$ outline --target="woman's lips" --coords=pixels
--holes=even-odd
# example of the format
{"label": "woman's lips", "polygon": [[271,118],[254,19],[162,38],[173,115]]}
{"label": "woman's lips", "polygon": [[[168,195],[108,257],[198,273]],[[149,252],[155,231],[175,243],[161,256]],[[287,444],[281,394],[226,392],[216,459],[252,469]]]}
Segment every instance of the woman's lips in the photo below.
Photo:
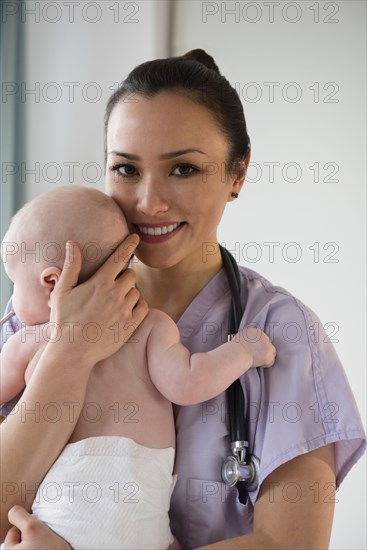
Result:
{"label": "woman's lips", "polygon": [[174,237],[180,230],[183,226],[185,222],[168,222],[164,224],[158,222],[149,224],[145,223],[139,224],[134,224],[136,231],[140,238],[143,242],[152,244],[156,243],[160,243],[168,240]]}

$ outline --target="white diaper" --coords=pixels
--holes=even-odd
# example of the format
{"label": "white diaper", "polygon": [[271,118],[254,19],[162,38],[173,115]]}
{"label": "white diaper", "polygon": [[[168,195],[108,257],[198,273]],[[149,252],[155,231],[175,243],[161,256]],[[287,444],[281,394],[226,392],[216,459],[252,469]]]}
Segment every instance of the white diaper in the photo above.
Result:
{"label": "white diaper", "polygon": [[32,508],[35,515],[57,533],[67,540],[73,549],[78,550],[167,549],[173,539],[169,525],[168,513],[171,495],[176,480],[172,473],[174,461],[174,448],[158,449],[148,448],[138,444],[131,439],[115,436],[100,436],[86,439],[67,445],[45,477],[38,490]]}

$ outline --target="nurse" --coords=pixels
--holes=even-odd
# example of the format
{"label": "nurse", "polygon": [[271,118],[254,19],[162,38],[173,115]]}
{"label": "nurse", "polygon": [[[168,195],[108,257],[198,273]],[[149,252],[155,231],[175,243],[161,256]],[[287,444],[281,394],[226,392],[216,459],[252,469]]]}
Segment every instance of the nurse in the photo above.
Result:
{"label": "nurse", "polygon": [[[71,547],[14,503],[30,507],[39,483],[69,439],[82,405],[90,371],[98,360],[115,352],[119,346],[108,327],[129,321],[138,326],[146,314],[148,305],[163,310],[177,322],[183,343],[193,352],[206,351],[218,346],[225,338],[231,297],[217,242],[217,228],[226,204],[236,200],[242,189],[250,156],[250,145],[242,105],[236,92],[220,73],[213,59],[200,49],[181,57],[147,62],[134,69],[108,103],[106,113],[106,190],[124,210],[132,235],[120,245],[120,253],[109,259],[91,281],[76,287],[80,257],[69,258],[59,284],[53,294],[52,318],[60,326],[76,326],[73,345],[63,330],[61,339],[47,347],[37,370],[17,406],[2,427],[2,480],[11,480],[1,514],[2,537],[6,531],[8,510],[10,523],[17,525],[8,534],[6,548],[67,548]],[[241,381],[249,405],[246,414],[251,452],[260,459],[260,483],[245,506],[239,502],[237,492],[221,482],[221,463],[230,452],[225,395],[196,406],[176,408],[177,448],[175,471],[179,478],[171,502],[171,526],[183,549],[310,548],[328,547],[334,508],[334,491],[364,451],[365,438],[358,411],[336,352],[324,333],[316,339],[311,329],[318,317],[288,292],[245,267],[240,267],[243,288],[247,287],[248,300],[241,326],[255,323],[268,333],[278,351],[275,368],[249,371]],[[95,321],[104,329],[102,339],[93,345],[83,339],[82,326]],[[126,264],[134,246],[139,261],[132,263],[140,296],[131,290],[131,270],[116,278]],[[63,413],[57,423],[48,422],[42,410],[55,401]],[[5,338],[15,329],[14,321],[4,327]],[[74,415],[63,404],[74,402]],[[24,502],[18,489],[23,484]]]}

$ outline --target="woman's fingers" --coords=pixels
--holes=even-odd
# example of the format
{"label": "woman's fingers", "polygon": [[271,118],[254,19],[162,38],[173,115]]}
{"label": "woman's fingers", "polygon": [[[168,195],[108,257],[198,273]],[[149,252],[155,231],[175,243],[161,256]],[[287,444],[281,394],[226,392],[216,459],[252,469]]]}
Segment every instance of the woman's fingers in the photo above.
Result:
{"label": "woman's fingers", "polygon": [[139,243],[139,237],[135,233],[127,237],[115,250],[111,255],[91,278],[95,280],[100,279],[110,279],[115,280],[121,272],[125,270],[128,267],[131,257]]}
{"label": "woman's fingers", "polygon": [[[111,255],[94,275],[90,279],[101,279],[114,281],[119,274],[126,269],[129,263],[131,257],[139,242],[139,236],[134,234],[128,236],[115,250]],[[64,264],[57,287],[57,293],[62,294],[67,293],[74,288],[77,284],[82,264],[82,257],[80,249],[77,242],[71,241],[66,242],[66,250]]]}
{"label": "woman's fingers", "polygon": [[140,299],[140,293],[133,287],[125,297],[124,306],[129,316],[109,327],[110,330],[114,330],[115,338],[118,336],[118,341],[120,345],[126,342],[132,335],[147,315],[149,310],[148,306],[145,300]]}
{"label": "woman's fingers", "polygon": [[135,328],[137,328],[147,315],[149,311],[148,305],[146,301],[142,299],[140,299],[137,304],[132,311],[132,320],[135,326]]}
{"label": "woman's fingers", "polygon": [[22,506],[16,505],[9,510],[8,514],[9,522],[15,525],[7,533],[4,543],[5,550],[9,549],[30,550],[72,550],[68,543],[37,518],[27,512]]}
{"label": "woman's fingers", "polygon": [[133,309],[137,304],[139,300],[140,296],[140,294],[138,290],[134,287],[131,287],[125,296],[125,304],[127,309],[133,311]]}
{"label": "woman's fingers", "polygon": [[[97,271],[94,275],[80,285],[77,284],[81,261],[80,251],[76,243],[71,242],[72,249],[68,248],[68,252],[64,268],[59,281],[51,295],[51,309],[52,341],[60,342],[60,346],[65,346],[69,354],[82,357],[86,365],[91,366],[111,355],[119,348],[136,329],[147,314],[147,305],[139,302],[140,296],[138,289],[133,288],[136,281],[136,275],[134,271],[127,267],[132,254],[139,242],[139,237],[135,235],[130,235],[118,246],[114,252]],[[70,326],[73,330],[70,337]]]}
{"label": "woman's fingers", "polygon": [[133,287],[136,281],[136,272],[129,268],[127,268],[122,272],[124,273],[121,273],[116,281],[116,287],[119,293],[121,293],[122,292],[125,297],[130,291]]}
{"label": "woman's fingers", "polygon": [[21,541],[21,532],[17,527],[13,526],[8,532],[5,538],[4,543],[4,550],[10,550],[13,546],[14,545],[19,544]]}
{"label": "woman's fingers", "polygon": [[66,248],[65,258],[63,267],[58,284],[58,290],[62,289],[63,292],[68,292],[77,285],[78,279],[80,272],[82,264],[82,258],[78,243],[72,241],[68,241],[65,246]]}

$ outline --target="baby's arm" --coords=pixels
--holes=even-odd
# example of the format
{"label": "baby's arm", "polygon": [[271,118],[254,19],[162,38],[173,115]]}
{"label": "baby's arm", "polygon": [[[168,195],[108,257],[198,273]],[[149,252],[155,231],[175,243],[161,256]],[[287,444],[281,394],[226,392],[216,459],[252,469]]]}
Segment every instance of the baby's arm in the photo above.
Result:
{"label": "baby's arm", "polygon": [[4,345],[1,351],[0,380],[0,403],[5,403],[9,401],[19,393],[25,386],[25,372],[30,361],[39,347],[39,343],[35,342],[34,334],[32,335],[28,334],[22,329],[9,338],[9,339]]}
{"label": "baby's arm", "polygon": [[25,346],[22,340],[21,331],[17,331],[4,345],[1,352],[0,381],[0,402],[3,403],[10,401],[14,397],[25,387],[25,382],[24,375],[28,363],[25,351]]}
{"label": "baby's arm", "polygon": [[179,332],[175,323],[163,312],[156,310],[151,310],[149,315],[152,326],[147,341],[147,357],[150,376],[157,389],[169,400],[180,405],[188,405],[202,402],[212,398],[226,390],[234,381],[246,372],[249,368],[261,366],[266,367],[273,365],[275,358],[275,349],[268,338],[260,329],[250,328],[239,331],[235,338],[213,350],[205,353],[196,353],[192,354],[180,343]]}

